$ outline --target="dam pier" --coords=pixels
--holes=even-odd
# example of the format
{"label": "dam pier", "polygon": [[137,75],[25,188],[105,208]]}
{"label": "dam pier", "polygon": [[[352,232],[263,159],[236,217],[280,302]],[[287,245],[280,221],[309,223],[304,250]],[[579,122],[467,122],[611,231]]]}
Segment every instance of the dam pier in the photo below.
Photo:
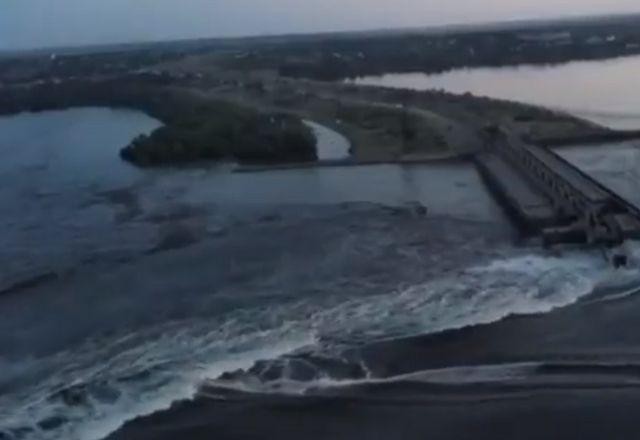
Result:
{"label": "dam pier", "polygon": [[575,243],[606,247],[613,247],[631,239],[640,239],[640,210],[636,207],[580,170],[547,147],[528,142],[516,134],[502,127],[494,126],[486,129],[488,137],[485,149],[475,156],[475,162],[485,182],[504,208],[523,230],[532,235],[540,235],[545,245]]}

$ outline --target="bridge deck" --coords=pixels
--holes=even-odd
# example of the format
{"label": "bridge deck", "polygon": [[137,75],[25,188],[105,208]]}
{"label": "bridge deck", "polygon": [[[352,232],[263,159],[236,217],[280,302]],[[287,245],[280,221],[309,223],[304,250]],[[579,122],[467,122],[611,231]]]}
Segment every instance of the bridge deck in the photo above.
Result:
{"label": "bridge deck", "polygon": [[576,241],[591,244],[617,245],[627,239],[640,239],[640,211],[613,192],[550,150],[539,146],[526,143],[515,133],[500,128],[488,131],[494,137],[493,152],[479,155],[475,160],[489,186],[502,200],[505,208],[514,213],[531,229],[536,229],[546,237],[548,243],[572,242]]}
{"label": "bridge deck", "polygon": [[484,153],[476,157],[476,162],[490,187],[499,194],[508,204],[510,209],[524,222],[531,228],[538,229],[557,223],[557,215],[549,199],[523,176],[502,158],[494,154]]}

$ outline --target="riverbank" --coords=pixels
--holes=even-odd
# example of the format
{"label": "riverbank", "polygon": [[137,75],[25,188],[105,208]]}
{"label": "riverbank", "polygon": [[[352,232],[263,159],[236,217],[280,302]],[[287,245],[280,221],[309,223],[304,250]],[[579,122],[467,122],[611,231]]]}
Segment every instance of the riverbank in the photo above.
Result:
{"label": "riverbank", "polygon": [[153,85],[133,75],[102,82],[73,81],[65,83],[2,89],[3,103],[0,112],[7,114],[28,110],[33,111],[89,105],[102,105],[140,109],[162,121],[166,125],[150,135],[137,139],[122,151],[122,157],[139,165],[172,165],[203,160],[216,160],[232,158],[242,163],[293,163],[316,162],[317,152],[311,129],[299,121],[313,120],[341,134],[348,139],[352,161],[365,164],[378,163],[416,163],[467,156],[484,148],[483,130],[489,124],[507,122],[520,132],[552,137],[560,132],[569,136],[586,136],[603,131],[600,127],[564,114],[526,105],[469,96],[459,96],[438,92],[423,92],[288,80],[263,80],[261,87],[246,87],[239,82],[234,86],[215,86],[216,82],[193,84],[177,81],[172,84]]}
{"label": "riverbank", "polygon": [[[243,78],[242,82],[218,84],[214,82],[201,93],[213,99],[222,99],[270,111],[285,111],[316,121],[341,133],[351,141],[352,160],[359,162],[397,162],[444,157],[465,156],[484,149],[483,129],[492,124],[507,125],[514,131],[536,137],[587,136],[608,133],[607,129],[568,114],[526,104],[475,96],[470,94],[460,95],[433,90],[423,91],[364,86],[341,83],[329,83],[268,77],[255,72]],[[244,84],[260,83],[260,88],[244,87]]]}
{"label": "riverbank", "polygon": [[161,121],[164,125],[148,135],[141,135],[122,148],[120,154],[123,159],[140,166],[177,165],[201,161],[234,160],[244,163],[269,163],[311,161],[317,159],[316,142],[312,129],[304,124],[301,119],[289,114],[262,113],[250,108],[233,104],[222,100],[205,99],[183,88],[152,84],[133,78],[124,77],[102,81],[71,81],[2,89],[0,93],[0,114],[8,115],[27,111],[34,112],[82,107],[99,106],[140,110]]}
{"label": "riverbank", "polygon": [[401,165],[406,166],[417,165],[442,165],[466,163],[471,161],[472,156],[460,155],[435,155],[428,157],[407,157],[396,160],[365,160],[355,161],[351,159],[322,160],[316,162],[296,163],[277,165],[246,165],[238,167],[234,171],[238,173],[266,172],[273,171],[292,170],[303,169],[345,167],[360,167],[386,165]]}
{"label": "riverbank", "polygon": [[286,77],[333,81],[370,75],[379,75],[389,72],[420,72],[433,74],[464,68],[559,64],[579,60],[600,60],[632,55],[640,53],[640,33],[637,28],[640,18],[636,13],[616,16],[584,17],[572,19],[513,22],[434,28],[401,29],[315,35],[294,35],[283,38],[237,41],[226,51],[212,51],[206,55],[209,65],[216,65],[239,72],[268,69]]}
{"label": "riverbank", "polygon": [[[618,130],[638,130],[640,126],[640,119],[637,109],[637,103],[640,97],[635,89],[627,87],[640,73],[640,55],[599,61],[576,61],[564,64],[543,66],[523,65],[515,67],[458,69],[438,74],[415,73],[411,74],[391,73],[379,76],[362,77],[354,80],[355,84],[418,90],[442,89],[452,93],[462,94],[467,93],[540,106],[571,114],[579,118],[591,121],[599,125]],[[554,137],[566,137],[566,133],[558,132]]]}
{"label": "riverbank", "polygon": [[[247,109],[316,121],[341,133],[350,140],[354,160],[387,162],[418,156],[465,155],[483,148],[479,131],[487,124],[515,123],[527,135],[548,139],[590,136],[585,121],[570,120],[561,112],[544,112],[531,106],[473,97],[404,90],[395,94],[389,91],[315,81],[309,79],[340,79],[397,72],[419,72],[436,73],[463,68],[561,63],[578,60],[601,60],[640,54],[640,35],[637,31],[638,15],[629,15],[445,29],[421,30],[412,29],[390,32],[331,34],[312,36],[191,42],[181,51],[174,51],[181,44],[163,45],[144,45],[137,57],[125,50],[108,54],[62,55],[53,59],[34,58],[33,66],[21,59],[3,61],[2,84],[17,85],[21,88],[38,87],[49,81],[64,85],[82,78],[88,82],[126,79],[138,85],[185,88],[207,102],[230,101]],[[229,146],[203,148],[201,138],[194,147],[183,148],[194,136],[165,128],[146,144],[160,144],[158,158],[139,145],[140,162],[166,161],[161,156],[171,155],[173,162],[191,161],[190,153],[205,160],[228,155]],[[250,161],[287,162],[313,159],[308,136],[297,122],[291,122],[295,143],[307,146],[292,150],[275,141],[249,149]],[[279,136],[253,136],[256,145]],[[217,143],[239,145],[239,139],[225,140]],[[58,95],[57,100],[65,101],[70,97]],[[125,157],[136,160],[136,155],[125,153]],[[264,124],[256,124],[259,132]]]}

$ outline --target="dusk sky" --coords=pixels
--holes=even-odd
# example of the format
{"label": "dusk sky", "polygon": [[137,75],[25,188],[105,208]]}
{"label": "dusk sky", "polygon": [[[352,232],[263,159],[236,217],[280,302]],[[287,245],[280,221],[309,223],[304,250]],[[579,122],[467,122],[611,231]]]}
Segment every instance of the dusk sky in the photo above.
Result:
{"label": "dusk sky", "polygon": [[200,37],[369,29],[536,18],[630,12],[640,12],[640,2],[635,0],[376,0],[104,0],[0,0],[0,50],[51,46],[74,45]]}

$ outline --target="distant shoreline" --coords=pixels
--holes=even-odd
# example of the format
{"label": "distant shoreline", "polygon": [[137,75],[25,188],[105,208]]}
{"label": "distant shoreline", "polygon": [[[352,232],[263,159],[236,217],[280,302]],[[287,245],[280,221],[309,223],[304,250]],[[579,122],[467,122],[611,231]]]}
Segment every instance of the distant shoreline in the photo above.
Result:
{"label": "distant shoreline", "polygon": [[402,34],[445,34],[454,33],[522,29],[543,29],[547,27],[560,25],[571,26],[603,22],[617,21],[640,20],[640,13],[636,12],[610,14],[574,14],[548,18],[517,19],[500,21],[482,21],[465,23],[453,22],[446,24],[383,28],[366,28],[350,30],[329,30],[310,33],[300,32],[217,36],[190,37],[162,40],[118,41],[101,44],[90,44],[35,47],[12,50],[8,49],[0,49],[0,59],[4,58],[27,57],[55,53],[61,55],[76,55],[143,50],[161,47],[171,50],[182,50],[186,48],[203,45],[220,45],[225,46],[237,44],[267,43],[284,39],[308,39],[323,38]]}
{"label": "distant shoreline", "polygon": [[210,100],[179,88],[121,78],[104,81],[69,81],[58,83],[47,83],[21,88],[0,89],[0,114],[8,115],[28,111],[62,110],[76,107],[101,106],[112,108],[123,108],[141,111],[165,124],[148,135],[141,135],[119,151],[121,158],[141,167],[175,165],[207,161],[218,161],[232,158],[244,163],[281,163],[313,160],[317,158],[315,137],[311,129],[303,124],[302,120],[291,115],[259,112],[254,109],[219,100]]}

